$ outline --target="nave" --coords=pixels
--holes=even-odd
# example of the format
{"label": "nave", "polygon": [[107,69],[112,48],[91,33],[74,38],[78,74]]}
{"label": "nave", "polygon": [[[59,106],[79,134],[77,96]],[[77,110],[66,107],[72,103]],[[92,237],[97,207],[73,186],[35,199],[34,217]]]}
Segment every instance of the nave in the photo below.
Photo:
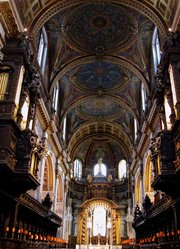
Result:
{"label": "nave", "polygon": [[0,249],[47,249],[51,248],[72,249],[159,249],[180,248],[180,87],[180,0],[0,0]]}

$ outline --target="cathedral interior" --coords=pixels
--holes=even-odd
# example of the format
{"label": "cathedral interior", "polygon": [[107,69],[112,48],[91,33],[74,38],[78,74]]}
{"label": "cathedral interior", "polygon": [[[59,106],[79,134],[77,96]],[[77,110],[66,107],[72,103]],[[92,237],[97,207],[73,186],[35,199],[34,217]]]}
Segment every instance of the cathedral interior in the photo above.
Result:
{"label": "cathedral interior", "polygon": [[0,249],[68,248],[75,249],[107,249],[180,248],[180,0],[0,0]]}

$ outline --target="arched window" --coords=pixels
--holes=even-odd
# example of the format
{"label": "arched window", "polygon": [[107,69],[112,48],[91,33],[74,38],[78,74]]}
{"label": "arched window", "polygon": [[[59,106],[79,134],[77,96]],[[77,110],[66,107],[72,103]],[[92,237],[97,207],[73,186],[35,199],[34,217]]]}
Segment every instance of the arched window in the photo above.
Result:
{"label": "arched window", "polygon": [[161,57],[160,50],[160,45],[158,31],[157,27],[156,26],[153,33],[152,46],[153,56],[154,70],[155,74],[157,71],[157,67],[160,62]]}
{"label": "arched window", "polygon": [[80,179],[82,178],[82,162],[78,159],[77,158],[74,162],[74,177]]}
{"label": "arched window", "polygon": [[134,119],[134,138],[136,142],[137,136],[137,122],[135,118]]}
{"label": "arched window", "polygon": [[64,143],[66,139],[66,120],[67,120],[65,116],[63,123],[63,139]]}
{"label": "arched window", "polygon": [[95,165],[94,168],[94,176],[103,175],[103,176],[107,176],[107,170],[106,165],[102,163],[99,163]]}
{"label": "arched window", "polygon": [[45,66],[47,53],[47,36],[44,26],[41,31],[40,40],[39,42],[38,53],[37,59],[40,67],[41,67],[42,73],[44,73]]}
{"label": "arched window", "polygon": [[127,172],[126,174],[127,170],[127,166],[126,159],[125,161],[124,159],[120,161],[118,165],[118,177],[121,181],[124,177],[125,179],[127,175],[126,176]]}
{"label": "arched window", "polygon": [[53,96],[53,107],[55,112],[57,112],[58,106],[58,99],[59,91],[58,82],[54,85]]}
{"label": "arched window", "polygon": [[151,186],[151,185],[153,181],[153,169],[152,165],[151,158],[149,155],[146,161],[145,169],[144,173],[145,175],[144,179],[145,183],[144,185],[145,187],[145,194],[147,194],[150,198],[152,202],[154,199],[154,192]]}
{"label": "arched window", "polygon": [[142,110],[145,111],[146,107],[146,93],[145,88],[143,82],[141,85],[141,91],[142,105]]}

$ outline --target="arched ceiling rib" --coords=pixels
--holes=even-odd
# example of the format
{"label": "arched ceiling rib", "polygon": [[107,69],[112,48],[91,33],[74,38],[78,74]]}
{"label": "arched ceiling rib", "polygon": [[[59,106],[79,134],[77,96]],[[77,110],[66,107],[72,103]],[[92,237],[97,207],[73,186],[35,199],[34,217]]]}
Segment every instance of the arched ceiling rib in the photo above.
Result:
{"label": "arched ceiling rib", "polygon": [[[57,13],[62,10],[64,10],[70,7],[76,6],[76,5],[85,3],[89,3],[92,1],[86,0],[73,0],[69,1],[68,0],[59,2],[56,1],[52,2],[48,5],[45,6],[41,11],[35,18],[29,26],[30,33],[33,35],[37,35],[37,34],[40,29],[45,23],[50,18]],[[114,1],[104,0],[104,2],[110,2],[119,4],[130,7],[138,11],[139,11],[149,18],[159,29],[163,37],[164,35],[165,37],[167,30],[167,25],[164,20],[160,14],[150,3],[143,1],[133,0],[129,1],[125,0],[118,0]]]}
{"label": "arched ceiling rib", "polygon": [[76,59],[72,61],[63,67],[57,74],[53,80],[52,83],[50,87],[50,94],[52,94],[54,85],[59,79],[69,71],[80,65],[85,64],[96,61],[101,60],[99,61],[109,62],[116,63],[114,64],[120,65],[128,69],[134,73],[145,85],[145,87],[147,91],[147,93],[149,93],[149,89],[148,82],[146,78],[140,69],[135,65],[131,62],[124,58],[110,55],[105,55],[100,58],[102,59],[97,59],[99,58],[95,55],[91,56],[86,56],[79,58]]}
{"label": "arched ceiling rib", "polygon": [[[38,37],[38,32],[43,24],[48,35],[49,41],[48,45],[49,59],[49,66],[47,71],[49,83],[49,92],[52,97],[54,86],[58,82],[60,91],[58,119],[61,131],[63,131],[63,119],[67,116],[67,137],[65,143],[68,148],[70,158],[78,157],[78,153],[83,153],[83,145],[89,150],[94,146],[96,140],[98,148],[113,148],[116,155],[115,157],[119,159],[118,151],[122,151],[121,156],[130,157],[132,148],[134,143],[135,131],[134,119],[136,119],[139,128],[143,113],[141,96],[143,83],[148,97],[151,90],[151,68],[152,35],[155,26],[157,26],[163,37],[166,34],[167,26],[163,19],[159,14],[147,1],[130,0],[99,1],[79,0],[65,1],[53,1],[51,4],[44,6],[44,10],[39,13],[29,27],[29,31],[30,35]],[[38,47],[38,38],[34,42]],[[115,142],[118,146],[113,146]]]}
{"label": "arched ceiling rib", "polygon": [[130,156],[130,152],[132,147],[132,142],[128,136],[122,128],[118,125],[111,122],[103,121],[104,122],[99,122],[95,121],[97,122],[90,122],[83,125],[78,128],[75,132],[71,138],[68,144],[68,151],[70,158],[73,158],[76,150],[81,143],[86,143],[86,141],[90,138],[94,138],[99,140],[101,139],[103,140],[108,137],[118,142],[119,144],[123,149],[125,153],[126,157]]}
{"label": "arched ceiling rib", "polygon": [[[117,109],[118,105],[120,108],[124,109],[132,114],[133,117],[134,115],[134,118],[137,118],[138,115],[137,110],[136,110],[132,107],[126,103],[124,99],[120,97],[108,95],[99,96],[99,97],[96,95],[91,95],[85,94],[87,95],[84,95],[80,98],[75,100],[70,106],[67,106],[67,108],[61,117],[62,121],[64,117],[75,108],[79,106],[83,103],[89,102],[89,103],[93,101],[100,101],[104,104],[103,108],[107,108],[106,103],[107,101],[108,103],[110,102],[114,104],[115,107],[115,104]],[[114,119],[111,117],[107,117],[108,120],[109,119]],[[106,119],[106,117],[101,116],[101,117],[98,118],[103,118]],[[93,117],[97,119],[98,117]],[[95,105],[95,103],[93,104]],[[95,106],[93,107],[95,108]],[[119,111],[118,109],[117,111]],[[97,107],[98,109],[98,106]]]}

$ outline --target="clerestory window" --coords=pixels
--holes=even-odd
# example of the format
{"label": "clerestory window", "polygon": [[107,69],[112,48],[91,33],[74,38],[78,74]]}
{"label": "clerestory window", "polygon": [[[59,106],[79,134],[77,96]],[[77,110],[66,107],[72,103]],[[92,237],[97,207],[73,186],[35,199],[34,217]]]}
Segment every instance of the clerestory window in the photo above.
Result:
{"label": "clerestory window", "polygon": [[122,179],[126,178],[127,174],[126,176],[127,172],[126,174],[127,170],[127,165],[126,160],[123,159],[119,162],[118,167],[118,176],[121,181]]}
{"label": "clerestory window", "polygon": [[37,59],[40,67],[41,67],[42,73],[44,74],[45,67],[47,54],[47,36],[44,26],[41,31],[40,40],[39,42],[38,53]]}
{"label": "clerestory window", "polygon": [[74,162],[74,177],[78,179],[81,179],[82,177],[82,162],[78,159],[77,158]]}

